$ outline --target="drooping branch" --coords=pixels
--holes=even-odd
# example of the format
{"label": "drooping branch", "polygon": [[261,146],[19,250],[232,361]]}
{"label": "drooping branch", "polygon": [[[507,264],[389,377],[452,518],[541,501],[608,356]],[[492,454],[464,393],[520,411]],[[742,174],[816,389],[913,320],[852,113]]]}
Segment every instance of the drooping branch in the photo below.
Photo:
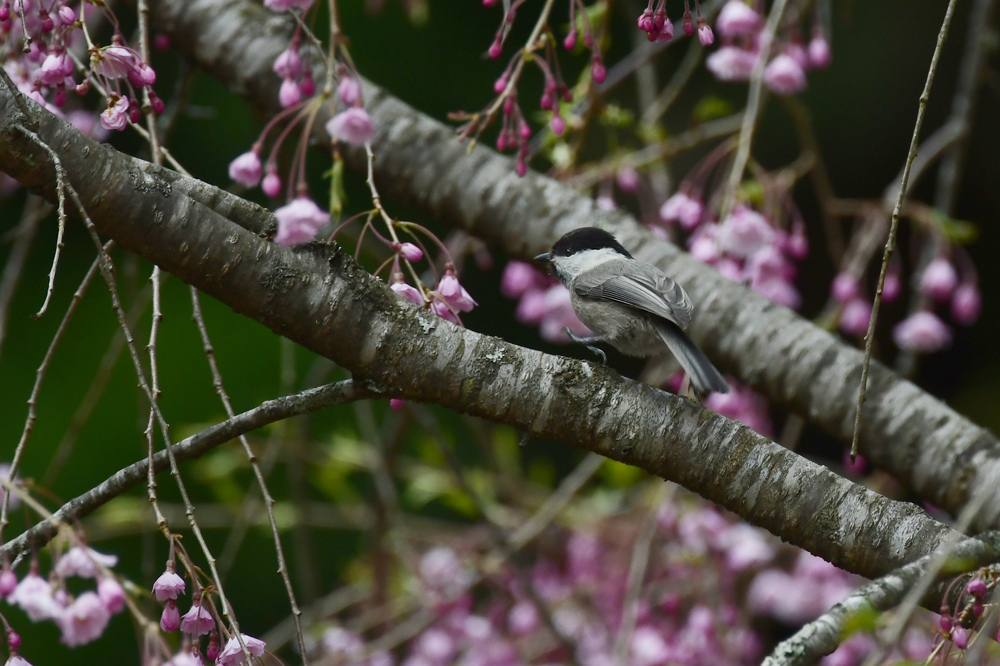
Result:
{"label": "drooping branch", "polygon": [[[252,409],[212,426],[173,445],[174,454],[178,461],[196,459],[216,447],[251,431],[282,419],[378,395],[363,385],[348,380],[338,383],[307,390],[295,395],[270,400]],[[0,546],[0,560],[16,562],[34,549],[39,548],[54,537],[59,523],[72,523],[81,519],[121,494],[147,481],[148,459],[143,459],[120,470],[92,489],[66,503],[53,513],[52,518],[42,520],[14,539]],[[161,449],[153,458],[154,472],[160,473],[170,468],[167,452]]]}
{"label": "drooping branch", "polygon": [[[28,100],[26,117],[21,117],[10,89],[0,83],[0,168],[51,200],[56,195],[49,153],[35,144],[35,135],[57,154],[98,231],[262,324],[347,368],[376,393],[429,402],[515,427],[536,437],[562,440],[677,482],[781,537],[851,571],[873,578],[932,551],[956,533],[911,504],[888,499],[776,445],[747,428],[680,398],[624,378],[608,368],[519,347],[451,324],[399,298],[335,246],[316,244],[294,249],[278,247],[191,198],[187,193],[210,187],[97,144]],[[18,123],[30,124],[34,134],[22,132]]]}
{"label": "drooping branch", "polygon": [[[798,315],[725,278],[669,243],[656,239],[625,213],[601,211],[587,198],[535,173],[519,180],[509,159],[480,146],[471,151],[456,140],[453,131],[376,87],[365,86],[366,107],[375,121],[375,175],[382,192],[417,206],[485,240],[513,256],[530,257],[547,249],[555,238],[576,227],[595,225],[612,229],[625,246],[680,280],[698,305],[692,335],[715,362],[779,404],[791,408],[846,444],[850,444],[863,354]],[[880,364],[872,365],[860,434],[860,450],[868,459],[936,505],[955,513],[981,490],[994,493],[973,527],[978,531],[1000,524],[1000,496],[992,491],[988,471],[1000,457],[1000,443],[995,436]],[[156,0],[150,4],[159,26],[185,54],[246,97],[266,114],[277,110],[279,79],[270,69],[275,57],[287,47],[291,27],[286,19],[245,0]],[[363,169],[363,151],[345,148],[345,157],[354,168]]]}

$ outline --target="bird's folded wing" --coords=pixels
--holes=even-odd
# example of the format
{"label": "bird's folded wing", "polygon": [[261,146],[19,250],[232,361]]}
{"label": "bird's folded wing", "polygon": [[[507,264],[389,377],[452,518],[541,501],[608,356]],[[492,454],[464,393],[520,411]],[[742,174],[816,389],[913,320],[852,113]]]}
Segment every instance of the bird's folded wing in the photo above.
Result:
{"label": "bird's folded wing", "polygon": [[657,315],[675,323],[683,329],[691,323],[692,304],[687,294],[677,282],[651,266],[635,263],[629,265],[630,275],[624,275],[619,269],[612,273],[591,274],[585,273],[579,276],[573,283],[574,290],[578,295],[598,300],[612,301]]}

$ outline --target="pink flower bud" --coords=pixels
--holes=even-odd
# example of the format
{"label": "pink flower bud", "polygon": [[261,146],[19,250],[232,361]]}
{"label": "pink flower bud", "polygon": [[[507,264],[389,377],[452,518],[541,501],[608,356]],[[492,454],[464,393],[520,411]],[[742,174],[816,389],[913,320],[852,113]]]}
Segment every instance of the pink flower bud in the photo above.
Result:
{"label": "pink flower bud", "polygon": [[846,304],[841,315],[840,324],[840,330],[848,335],[857,336],[862,336],[867,334],[867,332],[872,313],[872,306],[867,300],[860,298],[855,298]]}
{"label": "pink flower bud", "polygon": [[170,48],[170,40],[169,36],[164,33],[158,33],[154,36],[153,45],[155,50],[160,51],[165,51]]}
{"label": "pink flower bud", "polygon": [[302,79],[299,84],[299,88],[301,95],[305,98],[310,98],[316,93],[316,87],[310,71],[306,70]]}
{"label": "pink flower bud", "polygon": [[595,60],[592,66],[591,74],[594,81],[599,84],[604,82],[607,74],[606,69],[602,63]]}
{"label": "pink flower bud", "polygon": [[831,292],[834,299],[840,303],[845,304],[857,298],[860,294],[860,287],[854,276],[848,273],[839,273],[835,278],[831,286]]}
{"label": "pink flower bud", "polygon": [[620,189],[625,192],[634,192],[639,188],[640,178],[638,173],[633,167],[623,167],[616,172],[616,181]]}
{"label": "pink flower bud", "polygon": [[967,648],[968,644],[968,635],[966,629],[963,627],[959,626],[952,629],[952,640],[956,648],[963,650]]}
{"label": "pink flower bud", "polygon": [[506,75],[501,75],[494,83],[494,90],[496,94],[502,93],[506,88],[508,84],[508,79]]}
{"label": "pink flower bud", "polygon": [[349,76],[343,76],[338,86],[338,93],[343,103],[348,106],[354,106],[361,100],[361,86],[357,79]]}
{"label": "pink flower bud", "polygon": [[502,48],[499,36],[491,45],[488,50],[488,54],[491,59],[498,59],[502,52]]}
{"label": "pink flower bud", "polygon": [[[418,305],[424,305],[424,300],[420,291],[405,282],[397,281],[392,284],[390,288],[395,292],[404,298]],[[400,276],[400,281],[402,277]]]}
{"label": "pink flower bud", "polygon": [[160,624],[162,630],[166,633],[172,633],[177,631],[180,626],[180,616],[175,600],[168,600],[161,615]]}
{"label": "pink flower bud", "polygon": [[272,67],[273,71],[284,79],[295,79],[301,74],[302,68],[302,61],[297,48],[293,47],[289,47],[276,58]]}
{"label": "pink flower bud", "polygon": [[310,199],[304,196],[300,196],[291,202],[275,211],[275,216],[278,221],[278,231],[274,239],[276,244],[286,246],[292,246],[302,244],[313,240],[318,230],[329,222],[329,214],[322,210]]}
{"label": "pink flower bud", "polygon": [[985,595],[987,591],[987,587],[985,581],[981,578],[977,576],[968,583],[966,590],[967,593],[976,597],[981,597]]}
{"label": "pink flower bud", "polygon": [[396,250],[405,260],[412,262],[416,262],[421,260],[423,256],[423,252],[419,246],[409,242],[405,242],[397,246]]}
{"label": "pink flower bud", "polygon": [[264,193],[268,196],[273,198],[278,196],[281,190],[282,185],[280,177],[277,175],[275,167],[273,163],[268,163],[267,172],[264,178],[261,186]]}
{"label": "pink flower bud", "polygon": [[699,41],[704,47],[711,46],[714,42],[714,35],[711,27],[706,24],[702,20],[698,30]]}
{"label": "pink flower bud", "polygon": [[554,114],[550,122],[550,126],[553,132],[557,135],[562,135],[565,130],[566,125],[565,120],[560,116]]}
{"label": "pink flower bud", "polygon": [[971,282],[967,282],[962,284],[956,289],[952,300],[951,309],[952,315],[957,322],[963,325],[971,325],[977,320],[980,314],[982,305],[980,292],[976,284]]}
{"label": "pink flower bud", "polygon": [[886,275],[883,287],[882,300],[887,303],[895,301],[902,294],[902,282],[899,273],[891,269]]}
{"label": "pink flower bud", "polygon": [[402,409],[405,405],[405,400],[397,398],[391,398],[390,401],[390,408],[394,410],[398,410]]}
{"label": "pink flower bud", "polygon": [[279,102],[283,108],[289,108],[298,104],[301,100],[301,91],[297,82],[292,79],[284,79],[279,90]]}
{"label": "pink flower bud", "polygon": [[575,47],[577,42],[578,36],[577,30],[574,27],[567,35],[564,40],[563,45],[566,50],[571,50]]}
{"label": "pink flower bud", "polygon": [[819,31],[815,31],[808,45],[807,51],[808,55],[808,62],[811,67],[820,68],[825,68],[832,62],[832,54],[830,46],[823,34]]}

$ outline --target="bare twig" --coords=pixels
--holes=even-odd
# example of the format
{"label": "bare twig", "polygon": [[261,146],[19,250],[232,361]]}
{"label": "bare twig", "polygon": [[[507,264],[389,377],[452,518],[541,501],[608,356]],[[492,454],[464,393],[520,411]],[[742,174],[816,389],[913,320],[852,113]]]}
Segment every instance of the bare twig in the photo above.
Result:
{"label": "bare twig", "polygon": [[890,224],[889,235],[886,243],[875,297],[867,333],[865,339],[865,350],[862,368],[862,374],[857,402],[854,429],[850,454],[852,461],[857,454],[863,406],[866,398],[867,384],[875,331],[886,276],[892,254],[895,248],[898,224],[912,165],[916,157],[919,143],[919,138],[930,93],[942,49],[948,32],[956,1],[950,0],[940,29],[923,91],[919,99],[917,117]]}
{"label": "bare twig", "polygon": [[[289,417],[379,395],[378,391],[369,386],[346,380],[341,382],[266,401],[259,406],[206,429],[173,445],[172,450],[176,461],[183,461],[200,457],[210,450],[243,434]],[[145,480],[149,461],[145,458],[121,470],[90,490],[66,503],[52,515],[57,521],[70,522],[80,519]],[[0,556],[19,561],[28,553],[32,544],[37,548],[48,542],[55,534],[55,521],[43,521],[0,547]],[[161,450],[154,457],[153,465],[158,474],[170,466],[167,451]]]}

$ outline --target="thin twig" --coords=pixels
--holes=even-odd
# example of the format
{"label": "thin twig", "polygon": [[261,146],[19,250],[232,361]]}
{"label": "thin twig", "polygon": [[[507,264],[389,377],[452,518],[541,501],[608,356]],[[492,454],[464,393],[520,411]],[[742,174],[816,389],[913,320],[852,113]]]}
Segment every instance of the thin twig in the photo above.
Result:
{"label": "thin twig", "polygon": [[[57,330],[36,372],[36,378],[28,402],[28,412],[22,432],[12,457],[8,474],[9,478],[14,478],[37,417],[35,409],[41,385],[56,349],[86,289],[96,273],[99,262],[95,261],[77,289]],[[10,495],[6,493],[0,506],[0,538],[8,522],[8,510]],[[57,168],[57,181],[60,201],[64,198],[66,185],[63,173]],[[34,133],[22,128],[22,130],[40,141]],[[114,244],[109,242],[109,248]]]}
{"label": "thin twig", "polygon": [[875,329],[880,308],[884,285],[891,257],[895,247],[900,213],[904,201],[912,164],[916,158],[920,133],[929,99],[930,91],[957,0],[949,1],[933,54],[924,88],[919,99],[917,116],[911,142],[891,219],[889,233],[886,243],[869,325],[865,340],[865,350],[850,454],[853,461],[857,454],[863,406],[866,397],[867,383]]}
{"label": "thin twig", "polygon": [[[347,380],[267,401],[256,407],[208,428],[173,445],[172,450],[175,460],[182,461],[198,458],[212,449],[228,442],[240,435],[290,417],[380,395],[376,390],[369,386]],[[64,522],[77,521],[145,480],[149,461],[144,458],[120,470],[97,486],[66,503],[53,514],[56,520]],[[31,549],[44,546],[55,535],[55,522],[43,521],[0,547],[0,557],[20,561]],[[171,465],[166,450],[156,452],[153,463],[156,472],[162,472]]]}
{"label": "thin twig", "polygon": [[[294,619],[297,640],[304,666],[307,664],[306,659],[307,654],[301,622],[302,611],[298,607],[293,587],[290,579],[274,511],[275,501],[268,490],[264,474],[257,462],[257,458],[245,436],[240,434],[239,439],[256,478],[259,490],[264,500],[278,562],[278,571],[284,583]],[[198,330],[213,379],[213,384],[229,418],[233,418],[235,414],[216,361],[214,350],[200,308],[200,300],[196,288],[190,287],[194,320]]]}
{"label": "thin twig", "polygon": [[762,33],[757,59],[751,74],[747,103],[744,111],[737,149],[729,177],[727,194],[724,200],[724,209],[720,215],[720,219],[724,219],[735,203],[734,196],[742,180],[750,154],[751,147],[763,96],[763,76],[770,54],[776,32],[788,0],[776,0],[772,7],[765,27]]}

